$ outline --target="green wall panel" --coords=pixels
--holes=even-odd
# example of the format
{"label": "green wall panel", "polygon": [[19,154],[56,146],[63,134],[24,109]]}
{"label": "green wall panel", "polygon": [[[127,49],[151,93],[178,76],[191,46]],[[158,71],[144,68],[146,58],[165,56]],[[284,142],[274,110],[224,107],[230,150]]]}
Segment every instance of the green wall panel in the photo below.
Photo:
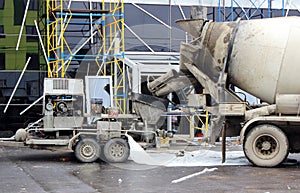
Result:
{"label": "green wall panel", "polygon": [[[22,36],[19,47],[19,51],[16,51],[16,47],[19,33],[20,31],[21,25],[23,18],[25,6],[23,0],[6,0],[4,10],[0,10],[0,25],[4,25],[4,33],[7,34],[5,38],[0,38],[0,53],[5,53],[5,63],[6,61],[5,68],[7,70],[22,70],[27,60],[26,53],[38,53],[39,49],[39,42],[26,42],[26,28],[24,25]],[[38,11],[28,10],[25,25],[34,26],[34,20],[37,20],[38,16]],[[19,25],[14,25],[17,20]],[[14,7],[15,4],[18,7]],[[14,18],[16,14],[17,18]]]}

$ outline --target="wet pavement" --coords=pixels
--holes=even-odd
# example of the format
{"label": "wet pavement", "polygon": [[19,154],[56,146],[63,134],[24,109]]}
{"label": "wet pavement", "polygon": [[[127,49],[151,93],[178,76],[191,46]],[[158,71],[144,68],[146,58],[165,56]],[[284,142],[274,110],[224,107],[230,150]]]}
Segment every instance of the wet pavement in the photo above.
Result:
{"label": "wet pavement", "polygon": [[274,193],[300,192],[300,173],[299,166],[300,156],[296,154],[289,157],[297,160],[297,162],[286,164],[276,168],[260,168],[249,165],[240,166],[236,166],[182,167],[146,166],[136,164],[132,161],[120,164],[110,164],[100,161],[96,163],[87,164],[79,163],[75,158],[72,152],[54,152],[43,150],[35,150],[26,148],[0,147],[0,193],[93,193],[101,192],[105,193],[116,192],[128,193],[145,192],[208,192],[212,193],[235,192],[249,192]]}

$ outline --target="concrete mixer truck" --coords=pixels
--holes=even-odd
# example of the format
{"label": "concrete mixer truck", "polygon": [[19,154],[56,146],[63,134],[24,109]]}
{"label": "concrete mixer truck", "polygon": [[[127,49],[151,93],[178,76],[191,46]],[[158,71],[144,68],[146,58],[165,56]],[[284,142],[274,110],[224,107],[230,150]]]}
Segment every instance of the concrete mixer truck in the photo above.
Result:
{"label": "concrete mixer truck", "polygon": [[[149,90],[159,97],[180,90],[187,85],[174,83],[184,76],[189,78],[191,84],[196,81],[204,88],[202,97],[206,98],[202,105],[212,114],[211,123],[211,140],[217,139],[222,129],[222,125],[226,128],[227,134],[235,134],[240,136],[244,152],[249,161],[255,165],[265,167],[273,167],[283,162],[289,153],[296,153],[300,152],[300,73],[300,55],[299,51],[300,39],[300,17],[287,17],[267,19],[227,22],[220,23],[198,19],[194,20],[182,20],[177,22],[179,26],[192,36],[193,40],[189,43],[182,43],[181,52],[180,72],[174,77],[174,73],[168,73],[168,77],[161,78],[148,83]],[[259,98],[261,102],[254,105],[250,104],[235,92],[236,87]],[[168,86],[173,84],[177,86]]]}

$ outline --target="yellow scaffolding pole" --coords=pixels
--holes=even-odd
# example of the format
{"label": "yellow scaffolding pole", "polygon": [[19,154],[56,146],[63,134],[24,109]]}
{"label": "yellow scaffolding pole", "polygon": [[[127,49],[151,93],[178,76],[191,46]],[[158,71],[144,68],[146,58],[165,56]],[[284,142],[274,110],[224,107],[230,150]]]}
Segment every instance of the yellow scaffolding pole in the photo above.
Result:
{"label": "yellow scaffolding pole", "polygon": [[47,44],[48,66],[48,77],[55,77],[53,78],[59,77],[59,68],[61,68],[61,76],[63,77],[65,72],[64,71],[64,60],[62,56],[63,56],[64,49],[63,42],[63,38],[59,38],[63,36],[62,32],[63,26],[63,21],[60,15],[62,15],[61,14],[63,10],[63,0],[47,0],[47,6],[46,4],[47,14]]}
{"label": "yellow scaffolding pole", "polygon": [[[69,24],[71,23],[71,18],[76,16],[84,18],[101,17],[101,25],[94,21],[93,20],[94,31],[97,31],[97,35],[100,39],[101,45],[94,57],[94,60],[99,69],[100,75],[111,76],[113,81],[113,94],[114,106],[118,107],[121,113],[126,113],[127,105],[126,89],[125,85],[126,79],[125,75],[124,52],[125,51],[124,44],[124,4],[123,0],[113,0],[109,2],[102,0],[100,10],[84,9],[86,10],[72,10],[70,7],[70,1],[62,0],[46,0],[47,18],[47,42],[48,68],[48,77],[65,77],[65,74],[71,62],[75,57],[77,53],[72,53],[73,49],[69,45],[65,37],[65,33]],[[65,7],[69,3],[68,9]]]}
{"label": "yellow scaffolding pole", "polygon": [[121,114],[125,114],[127,105],[125,82],[125,76],[124,53],[125,50],[124,45],[124,5],[123,0],[116,0],[108,3],[104,3],[102,4],[104,8],[109,10],[109,13],[103,17],[104,19],[109,17],[111,20],[111,22],[105,22],[103,26],[102,32],[103,38],[103,49],[99,50],[99,55],[103,53],[103,57],[101,63],[97,62],[98,66],[102,67],[101,71],[102,75],[108,75],[113,77],[113,88],[114,94],[113,98],[115,106],[119,108]]}
{"label": "yellow scaffolding pole", "polygon": [[65,54],[65,46],[70,53],[70,50],[69,46],[65,39],[64,34],[67,28],[71,18],[71,14],[65,22],[62,14],[65,12],[64,7],[65,3],[63,2],[66,0],[47,0],[46,7],[47,19],[46,23],[47,23],[47,39],[48,71],[48,77],[55,77],[53,78],[61,77],[65,77],[66,69],[64,54]]}
{"label": "yellow scaffolding pole", "polygon": [[[200,130],[205,132],[204,135],[204,137],[208,137],[209,133],[209,113],[206,109],[205,112],[198,113],[197,111],[189,110],[188,111],[188,115],[186,115],[186,119],[189,121],[190,125],[190,139],[192,140],[194,137],[194,131],[196,130]],[[201,123],[202,127],[199,127],[197,121],[199,121]],[[205,120],[201,119],[204,118]],[[195,119],[196,117],[196,121]]]}

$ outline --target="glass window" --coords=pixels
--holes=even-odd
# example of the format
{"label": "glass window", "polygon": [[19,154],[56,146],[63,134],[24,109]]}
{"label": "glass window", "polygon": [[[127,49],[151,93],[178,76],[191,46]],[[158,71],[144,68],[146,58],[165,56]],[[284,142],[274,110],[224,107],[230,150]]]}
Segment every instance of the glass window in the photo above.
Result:
{"label": "glass window", "polygon": [[26,91],[27,95],[32,96],[39,96],[38,88],[39,84],[38,86],[38,81],[32,80],[34,81],[26,81]]}
{"label": "glass window", "polygon": [[36,53],[27,53],[26,56],[26,61],[30,56],[31,58],[31,59],[28,65],[27,69],[30,70],[39,70],[39,55]]}
{"label": "glass window", "polygon": [[0,53],[0,70],[5,70],[5,53]]}
{"label": "glass window", "polygon": [[26,36],[27,42],[34,42],[38,41],[38,36],[37,31],[35,26],[26,26]]}
{"label": "glass window", "polygon": [[6,0],[0,0],[0,9],[4,9],[5,1]]}
{"label": "glass window", "polygon": [[7,80],[5,79],[0,79],[0,88],[6,88],[7,86]]}
{"label": "glass window", "polygon": [[[28,9],[31,10],[38,10],[38,4],[39,0],[30,0],[29,7]],[[26,7],[27,3],[28,0],[24,0],[24,10],[25,8]]]}
{"label": "glass window", "polygon": [[4,30],[4,26],[2,25],[0,25],[0,38],[5,38]]}
{"label": "glass window", "polygon": [[14,0],[14,25],[21,25],[22,23],[22,22],[24,15],[25,10],[24,8],[24,4],[23,0]]}

